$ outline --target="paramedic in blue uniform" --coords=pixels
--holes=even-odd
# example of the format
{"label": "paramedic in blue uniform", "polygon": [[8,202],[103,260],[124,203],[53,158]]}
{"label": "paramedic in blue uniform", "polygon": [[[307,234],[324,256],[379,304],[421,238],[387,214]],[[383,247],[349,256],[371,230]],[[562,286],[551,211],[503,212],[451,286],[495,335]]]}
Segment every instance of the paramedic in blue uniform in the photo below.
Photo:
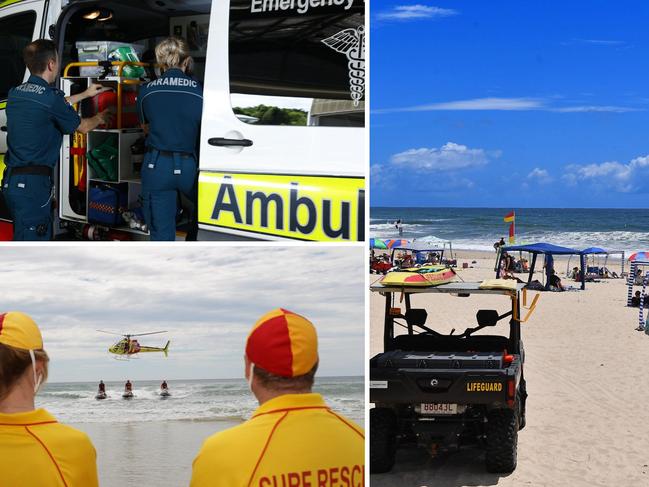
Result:
{"label": "paramedic in blue uniform", "polygon": [[147,151],[142,168],[142,191],[145,219],[151,233],[151,240],[175,240],[178,195],[179,191],[192,200],[196,184],[197,166],[197,150],[203,101],[201,85],[190,74],[192,62],[186,42],[178,37],[169,37],[158,44],[155,50],[157,62],[164,72],[161,77],[143,86],[138,97],[138,114],[147,136],[146,141]]}
{"label": "paramedic in blue uniform", "polygon": [[78,132],[85,133],[110,120],[112,114],[107,110],[92,117],[81,119],[71,105],[106,90],[100,85],[94,84],[81,94],[65,97],[63,92],[53,87],[59,72],[59,59],[54,42],[41,39],[30,43],[23,50],[24,61],[31,75],[27,81],[9,91],[6,109],[7,121],[7,141],[8,149],[5,160],[6,168],[2,182],[2,193],[12,216],[14,228],[14,240],[50,240],[52,235],[53,173],[59,158],[63,135]]}

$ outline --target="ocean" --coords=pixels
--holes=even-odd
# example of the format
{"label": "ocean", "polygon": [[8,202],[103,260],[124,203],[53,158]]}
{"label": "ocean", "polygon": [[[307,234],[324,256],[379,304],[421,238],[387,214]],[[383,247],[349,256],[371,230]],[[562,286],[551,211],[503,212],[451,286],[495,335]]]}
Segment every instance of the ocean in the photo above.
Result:
{"label": "ocean", "polygon": [[[219,431],[236,425],[249,418],[258,405],[242,379],[226,380],[167,380],[172,396],[163,400],[157,395],[160,381],[133,381],[134,400],[121,399],[124,386],[123,382],[106,382],[107,400],[96,400],[97,383],[47,383],[36,398],[37,407],[44,407],[62,423],[68,424],[87,433],[95,446],[101,487],[112,487],[130,485],[170,487],[189,485],[192,462],[206,438]],[[362,377],[317,377],[314,391],[322,394],[332,409],[363,425],[364,417],[364,383]]]}
{"label": "ocean", "polygon": [[[649,249],[649,209],[564,209],[522,208],[516,210],[516,243],[546,242],[578,249],[594,246],[629,252]],[[509,224],[502,220],[513,208],[395,208],[373,207],[370,211],[370,237],[386,239],[400,237],[394,225],[395,220],[401,219],[403,226],[402,238],[431,243],[451,241],[454,249],[493,251],[493,244],[503,236],[507,242]]]}

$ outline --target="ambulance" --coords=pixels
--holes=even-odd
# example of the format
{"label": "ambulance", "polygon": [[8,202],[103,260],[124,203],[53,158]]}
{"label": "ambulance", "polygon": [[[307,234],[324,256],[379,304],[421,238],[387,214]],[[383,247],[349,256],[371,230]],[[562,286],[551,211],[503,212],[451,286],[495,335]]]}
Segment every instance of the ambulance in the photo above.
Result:
{"label": "ambulance", "polygon": [[[198,152],[199,170],[197,205],[183,203],[191,209],[180,214],[178,238],[182,238],[183,218],[198,220],[198,240],[247,240],[362,241],[365,237],[365,1],[359,0],[0,0],[0,171],[7,148],[5,107],[8,91],[28,78],[20,51],[29,41],[43,37],[54,40],[61,54],[62,73],[57,86],[68,94],[75,94],[96,81],[119,92],[119,125],[64,137],[56,179],[55,238],[146,240],[149,233],[137,216],[141,189],[137,149],[143,138],[142,129],[129,119],[139,87],[159,75],[153,52],[157,42],[170,34],[186,38],[194,63],[193,74],[204,86],[204,103]],[[129,48],[144,67],[144,73],[126,80],[122,71],[138,65],[113,65],[105,54],[116,48]],[[114,168],[107,174],[96,164],[89,164],[90,153],[103,150],[109,142],[114,144]],[[0,195],[0,240],[11,239],[11,218]],[[93,99],[77,109],[83,117],[93,110]],[[108,211],[113,216],[107,220],[96,217],[99,211]],[[118,193],[118,203],[103,198]]]}

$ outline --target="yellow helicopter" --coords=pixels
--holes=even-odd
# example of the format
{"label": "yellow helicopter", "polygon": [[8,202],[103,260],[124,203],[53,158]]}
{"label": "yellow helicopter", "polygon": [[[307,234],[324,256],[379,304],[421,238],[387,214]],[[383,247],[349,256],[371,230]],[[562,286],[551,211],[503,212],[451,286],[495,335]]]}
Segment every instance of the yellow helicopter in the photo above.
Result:
{"label": "yellow helicopter", "polygon": [[140,353],[162,352],[167,358],[170,341],[168,341],[164,347],[154,347],[141,345],[137,339],[132,339],[132,337],[136,337],[164,333],[168,333],[165,331],[160,331],[137,334],[122,334],[101,330],[97,330],[97,331],[108,334],[123,336],[123,338],[111,346],[108,350],[110,353],[128,358]]}

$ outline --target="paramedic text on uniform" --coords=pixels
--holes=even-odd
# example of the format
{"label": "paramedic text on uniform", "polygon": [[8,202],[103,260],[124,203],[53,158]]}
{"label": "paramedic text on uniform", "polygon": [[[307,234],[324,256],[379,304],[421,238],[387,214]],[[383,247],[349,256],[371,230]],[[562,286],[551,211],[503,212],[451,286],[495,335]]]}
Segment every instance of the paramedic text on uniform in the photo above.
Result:
{"label": "paramedic text on uniform", "polygon": [[107,110],[92,117],[81,119],[71,105],[106,90],[100,85],[94,84],[80,94],[65,98],[63,92],[53,87],[59,72],[59,58],[53,41],[41,39],[28,44],[23,51],[24,61],[31,75],[27,81],[9,91],[6,109],[7,119],[7,143],[6,168],[1,188],[14,223],[14,240],[51,240],[52,227],[53,171],[58,161],[63,134],[71,134],[77,131],[85,133],[110,120],[112,114]]}
{"label": "paramedic text on uniform", "polygon": [[196,202],[195,191],[197,172],[197,149],[203,103],[202,88],[196,80],[187,74],[193,62],[185,40],[175,37],[169,37],[161,42],[155,49],[157,61],[164,71],[161,77],[143,86],[138,97],[138,115],[147,135],[146,141],[147,151],[142,168],[142,191],[145,220],[151,232],[151,240],[164,241],[175,240],[178,192],[182,193],[192,200],[195,212]]}
{"label": "paramedic text on uniform", "polygon": [[364,487],[364,432],[358,425],[331,410],[320,395],[311,392],[318,363],[317,337],[315,328],[306,318],[283,309],[275,309],[259,319],[248,336],[245,352],[246,375],[252,392],[260,404],[251,419],[236,427],[217,433],[206,440],[194,462],[191,487],[217,486],[222,487],[277,487],[281,486],[304,487]]}
{"label": "paramedic text on uniform", "polygon": [[30,317],[20,312],[0,313],[0,486],[38,487],[98,487],[95,449],[86,434],[60,423],[44,409],[35,409],[34,399],[40,385],[47,379],[49,358],[43,347],[42,337],[38,327]]}

